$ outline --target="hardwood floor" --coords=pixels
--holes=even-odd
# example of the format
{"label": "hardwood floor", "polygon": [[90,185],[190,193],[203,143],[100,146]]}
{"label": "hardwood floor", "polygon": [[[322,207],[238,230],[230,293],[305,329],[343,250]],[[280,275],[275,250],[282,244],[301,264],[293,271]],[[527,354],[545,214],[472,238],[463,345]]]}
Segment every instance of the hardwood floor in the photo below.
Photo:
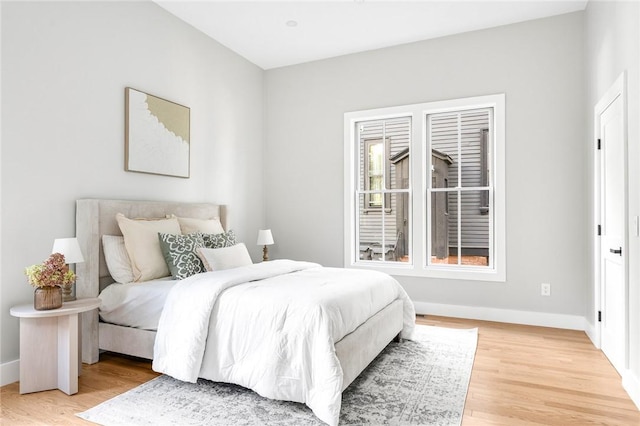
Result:
{"label": "hardwood floor", "polygon": [[640,412],[621,386],[621,378],[600,350],[596,350],[584,332],[578,331],[429,316],[428,318],[418,317],[417,323],[455,328],[479,327],[478,345],[464,411],[462,426],[489,425],[640,425]]}
{"label": "hardwood floor", "polygon": [[[462,426],[489,425],[640,425],[640,412],[622,388],[619,376],[601,352],[596,350],[584,332],[430,316],[417,318],[417,323],[456,328],[479,328],[479,341],[464,412]],[[18,382],[0,388],[1,408],[1,424],[6,425],[86,425],[94,424],[75,417],[74,413],[82,411],[151,379],[158,375],[151,370],[149,362],[111,354],[102,354],[100,363],[83,366],[83,373],[79,380],[79,393],[70,397],[58,390],[19,395]]]}
{"label": "hardwood floor", "polygon": [[147,361],[108,353],[100,355],[100,362],[92,365],[83,364],[82,374],[79,378],[79,393],[69,396],[59,390],[53,390],[23,395],[19,395],[19,383],[14,383],[0,388],[1,408],[1,425],[96,425],[77,417],[74,414],[83,411],[152,379],[159,375],[151,370],[151,362]]}

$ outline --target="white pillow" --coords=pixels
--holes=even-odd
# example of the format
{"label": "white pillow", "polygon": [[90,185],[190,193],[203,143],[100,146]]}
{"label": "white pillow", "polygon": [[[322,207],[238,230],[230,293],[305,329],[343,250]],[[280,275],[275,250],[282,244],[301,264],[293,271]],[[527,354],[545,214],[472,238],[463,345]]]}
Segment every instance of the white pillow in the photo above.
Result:
{"label": "white pillow", "polygon": [[246,247],[244,243],[238,243],[238,244],[228,247],[212,249],[208,248],[198,248],[195,250],[205,266],[207,271],[212,271],[230,269],[238,267],[250,265],[253,263]]}
{"label": "white pillow", "polygon": [[130,259],[126,249],[123,236],[103,235],[102,237],[103,251],[108,270],[112,278],[119,283],[130,283],[134,281],[134,278]]}
{"label": "white pillow", "polygon": [[123,214],[119,213],[115,216],[124,238],[125,246],[130,259],[135,282],[146,281],[164,277],[170,275],[170,273],[162,253],[159,240],[158,233],[173,234],[180,234],[181,232],[179,224],[176,218],[153,220],[134,220],[126,218]]}
{"label": "white pillow", "polygon": [[177,218],[181,229],[182,234],[186,235],[197,232],[201,232],[207,234],[217,234],[225,232],[218,217],[210,219],[203,219],[180,217],[171,214],[169,217]]}

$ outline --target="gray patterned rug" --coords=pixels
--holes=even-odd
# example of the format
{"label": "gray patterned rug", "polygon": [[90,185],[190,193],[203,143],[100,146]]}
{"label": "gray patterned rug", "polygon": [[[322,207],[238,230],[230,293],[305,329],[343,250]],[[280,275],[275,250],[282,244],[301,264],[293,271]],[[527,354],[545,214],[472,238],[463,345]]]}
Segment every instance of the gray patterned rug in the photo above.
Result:
{"label": "gray patterned rug", "polygon": [[[416,329],[415,341],[392,342],[351,385],[343,394],[340,425],[460,425],[477,343],[477,329],[464,330],[418,325]],[[200,380],[195,384],[181,382],[166,376],[161,376],[77,415],[86,420],[107,426],[159,425],[322,425],[309,408],[302,404],[265,399],[242,387]]]}

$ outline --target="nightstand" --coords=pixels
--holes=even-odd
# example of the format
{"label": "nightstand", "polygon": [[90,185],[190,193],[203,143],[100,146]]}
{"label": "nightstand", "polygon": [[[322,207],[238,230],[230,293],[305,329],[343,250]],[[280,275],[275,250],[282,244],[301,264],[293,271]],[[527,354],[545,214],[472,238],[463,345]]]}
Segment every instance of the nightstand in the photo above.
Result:
{"label": "nightstand", "polygon": [[57,309],[40,311],[34,309],[33,304],[11,307],[10,315],[20,318],[20,394],[48,390],[57,388],[69,395],[78,393],[78,378],[81,368],[79,352],[81,336],[79,334],[79,314],[88,311],[98,308],[100,304],[100,298],[88,298],[64,303],[62,307]]}

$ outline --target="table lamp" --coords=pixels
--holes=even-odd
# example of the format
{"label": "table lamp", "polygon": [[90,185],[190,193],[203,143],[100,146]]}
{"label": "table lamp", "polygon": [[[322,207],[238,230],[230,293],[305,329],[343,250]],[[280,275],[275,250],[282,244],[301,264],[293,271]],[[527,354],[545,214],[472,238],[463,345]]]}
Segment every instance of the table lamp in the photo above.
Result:
{"label": "table lamp", "polygon": [[257,242],[257,245],[263,245],[263,261],[268,261],[268,250],[267,246],[274,244],[273,237],[270,228],[265,230],[259,230]]}
{"label": "table lamp", "polygon": [[[55,238],[52,253],[61,253],[65,258],[66,265],[84,262],[84,259],[78,243],[77,238],[61,238],[56,240]],[[71,301],[76,299],[73,289],[73,284],[62,285],[63,295],[63,301]]]}

